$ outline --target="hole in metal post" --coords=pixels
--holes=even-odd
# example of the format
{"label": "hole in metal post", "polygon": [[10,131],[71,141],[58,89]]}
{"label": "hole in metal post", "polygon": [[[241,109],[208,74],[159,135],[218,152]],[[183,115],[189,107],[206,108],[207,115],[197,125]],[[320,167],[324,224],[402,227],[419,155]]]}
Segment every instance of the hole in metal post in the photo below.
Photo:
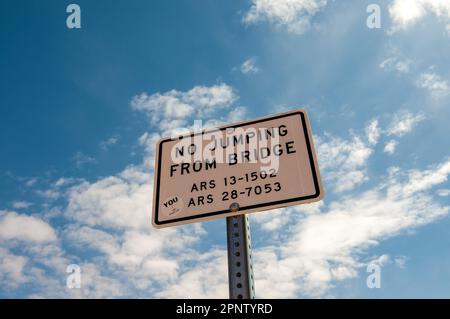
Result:
{"label": "hole in metal post", "polygon": [[239,204],[235,202],[231,204],[230,207],[230,211],[233,212],[238,212],[239,210]]}

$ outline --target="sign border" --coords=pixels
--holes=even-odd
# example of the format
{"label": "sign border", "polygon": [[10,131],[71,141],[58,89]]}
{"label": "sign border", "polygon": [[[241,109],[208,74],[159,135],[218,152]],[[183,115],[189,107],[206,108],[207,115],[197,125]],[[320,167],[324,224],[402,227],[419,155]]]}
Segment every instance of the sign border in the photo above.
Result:
{"label": "sign border", "polygon": [[306,111],[301,109],[297,109],[292,111],[264,117],[248,121],[223,126],[209,130],[205,130],[201,132],[182,135],[177,138],[181,139],[188,136],[192,138],[197,135],[219,130],[222,131],[231,128],[235,128],[239,127],[287,117],[294,115],[300,115],[304,135],[312,174],[315,188],[315,193],[310,195],[287,199],[278,201],[262,203],[243,207],[240,207],[238,212],[231,212],[228,210],[223,210],[185,217],[178,218],[165,221],[158,221],[159,199],[159,183],[161,172],[161,156],[163,144],[174,140],[171,138],[163,138],[157,144],[155,161],[154,182],[154,191],[153,206],[152,223],[155,228],[161,228],[202,221],[211,220],[213,216],[219,215],[223,215],[223,217],[232,216],[249,213],[258,209],[267,210],[289,206],[284,204],[301,201],[303,203],[307,203],[319,201],[323,198],[324,192],[322,184],[314,146],[312,138],[309,133],[311,132],[310,125]]}

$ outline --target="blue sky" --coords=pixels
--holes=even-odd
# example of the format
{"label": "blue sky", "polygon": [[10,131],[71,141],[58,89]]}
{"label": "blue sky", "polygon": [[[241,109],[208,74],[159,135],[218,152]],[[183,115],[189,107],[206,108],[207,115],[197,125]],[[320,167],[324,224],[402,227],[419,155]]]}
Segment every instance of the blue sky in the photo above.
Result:
{"label": "blue sky", "polygon": [[[2,48],[0,58],[0,297],[87,297],[227,297],[225,222],[221,220],[155,231],[150,224],[153,178],[153,148],[157,139],[180,127],[190,127],[196,119],[212,124],[243,120],[301,107],[309,112],[326,192],[323,202],[251,215],[255,262],[256,296],[260,298],[448,297],[450,293],[449,211],[450,129],[447,122],[450,117],[450,1],[416,0],[353,1],[299,0],[197,1],[76,1],[81,9],[81,29],[66,28],[66,1],[1,1],[0,14]],[[66,288],[66,267],[71,264],[80,265],[82,272],[82,289]],[[369,289],[366,284],[368,264],[379,264],[381,271],[381,288]],[[381,29],[367,28],[367,6],[373,2],[380,7]],[[187,104],[193,111],[181,112]]]}

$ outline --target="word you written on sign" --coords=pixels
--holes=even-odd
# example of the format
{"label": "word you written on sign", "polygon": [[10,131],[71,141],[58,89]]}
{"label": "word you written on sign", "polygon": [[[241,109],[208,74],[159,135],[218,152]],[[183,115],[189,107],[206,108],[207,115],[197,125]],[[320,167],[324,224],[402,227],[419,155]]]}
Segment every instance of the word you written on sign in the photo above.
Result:
{"label": "word you written on sign", "polygon": [[[152,224],[159,228],[266,210],[317,201],[323,198],[323,189],[307,113],[303,109],[245,122],[237,123],[206,131],[199,130],[187,135],[163,139],[157,143]],[[238,210],[230,210],[231,204],[238,205]]]}

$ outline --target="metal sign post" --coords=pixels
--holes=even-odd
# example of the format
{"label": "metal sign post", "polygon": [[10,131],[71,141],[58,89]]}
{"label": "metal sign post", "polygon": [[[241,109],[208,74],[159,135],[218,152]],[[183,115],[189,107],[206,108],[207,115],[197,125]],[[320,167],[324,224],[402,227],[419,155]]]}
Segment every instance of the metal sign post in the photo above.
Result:
{"label": "metal sign post", "polygon": [[[228,263],[229,289],[229,295],[230,299],[254,299],[255,294],[251,250],[251,242],[249,220],[247,215],[239,215],[226,218],[227,228]],[[238,203],[234,203],[230,207],[231,211],[236,212],[239,208]]]}

